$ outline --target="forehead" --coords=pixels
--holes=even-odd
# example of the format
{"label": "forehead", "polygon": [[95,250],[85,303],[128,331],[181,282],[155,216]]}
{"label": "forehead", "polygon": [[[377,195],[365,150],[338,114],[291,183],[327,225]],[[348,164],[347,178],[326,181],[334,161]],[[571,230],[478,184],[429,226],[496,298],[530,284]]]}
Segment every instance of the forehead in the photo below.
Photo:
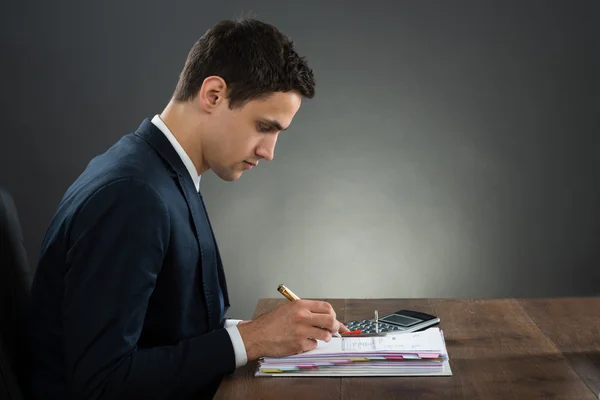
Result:
{"label": "forehead", "polygon": [[301,96],[296,92],[275,92],[263,98],[249,101],[243,108],[243,111],[255,118],[264,118],[277,120],[279,122],[284,126],[288,126],[301,105]]}

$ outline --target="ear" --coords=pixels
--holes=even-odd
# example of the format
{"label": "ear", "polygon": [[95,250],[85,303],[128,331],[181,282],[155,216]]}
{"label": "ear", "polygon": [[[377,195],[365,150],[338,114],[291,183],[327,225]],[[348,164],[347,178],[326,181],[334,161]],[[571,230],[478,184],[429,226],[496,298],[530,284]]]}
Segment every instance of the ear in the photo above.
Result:
{"label": "ear", "polygon": [[209,76],[204,80],[199,92],[197,99],[202,110],[208,113],[210,113],[220,105],[226,102],[227,84],[220,76]]}

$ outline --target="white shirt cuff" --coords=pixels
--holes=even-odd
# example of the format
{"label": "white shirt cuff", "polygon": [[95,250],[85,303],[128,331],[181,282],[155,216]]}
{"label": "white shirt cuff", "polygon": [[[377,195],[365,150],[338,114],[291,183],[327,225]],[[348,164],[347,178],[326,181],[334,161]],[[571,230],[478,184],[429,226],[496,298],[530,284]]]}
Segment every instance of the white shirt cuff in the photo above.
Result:
{"label": "white shirt cuff", "polygon": [[240,322],[243,320],[236,319],[232,319],[226,318],[224,322],[224,328],[226,328],[230,326],[235,326]]}
{"label": "white shirt cuff", "polygon": [[247,361],[247,355],[244,343],[237,327],[237,324],[240,320],[228,324],[228,321],[232,321],[228,319],[225,323],[225,328],[229,335],[233,346],[235,357],[236,368],[246,365]]}

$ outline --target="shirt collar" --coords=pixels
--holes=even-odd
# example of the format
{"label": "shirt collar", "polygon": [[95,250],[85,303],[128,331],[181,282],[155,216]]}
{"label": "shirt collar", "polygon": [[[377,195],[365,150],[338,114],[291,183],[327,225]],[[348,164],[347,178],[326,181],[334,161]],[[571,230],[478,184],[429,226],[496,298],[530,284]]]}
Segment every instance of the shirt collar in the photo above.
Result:
{"label": "shirt collar", "polygon": [[170,142],[182,160],[188,171],[193,181],[197,191],[199,192],[200,188],[199,189],[201,177],[198,173],[192,161],[175,137],[158,114],[153,117],[151,121],[158,129],[160,129]]}

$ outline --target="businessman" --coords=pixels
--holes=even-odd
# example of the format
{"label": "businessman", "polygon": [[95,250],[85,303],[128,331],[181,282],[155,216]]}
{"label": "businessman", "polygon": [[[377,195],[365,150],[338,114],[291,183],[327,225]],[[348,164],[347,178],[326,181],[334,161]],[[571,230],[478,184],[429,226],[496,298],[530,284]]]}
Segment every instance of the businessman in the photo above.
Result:
{"label": "businessman", "polygon": [[272,160],[278,135],[289,127],[304,98],[314,97],[314,75],[304,59],[295,52],[293,42],[271,25],[252,19],[223,21],[210,28],[192,47],[170,102],[161,113],[143,121],[141,125],[94,159],[65,193],[45,235],[32,290],[30,333],[32,360],[32,398],[39,399],[164,399],[211,398],[222,377],[257,357],[296,354],[316,347],[316,339],[330,341],[333,332],[346,331],[327,302],[302,300],[290,302],[250,322],[224,318],[230,304],[223,265],[199,187],[201,175],[210,169],[224,181],[234,181],[264,160]]}

